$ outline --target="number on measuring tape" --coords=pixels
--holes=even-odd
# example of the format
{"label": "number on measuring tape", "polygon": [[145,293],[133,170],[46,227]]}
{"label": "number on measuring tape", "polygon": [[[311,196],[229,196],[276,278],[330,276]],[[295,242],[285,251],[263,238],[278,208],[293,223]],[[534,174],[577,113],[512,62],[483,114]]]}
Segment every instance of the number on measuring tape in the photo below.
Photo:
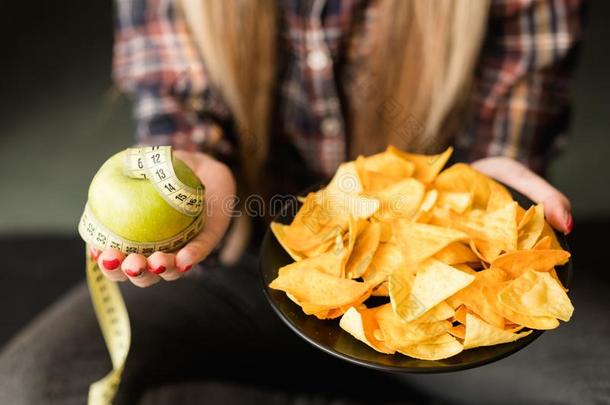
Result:
{"label": "number on measuring tape", "polygon": [[113,248],[121,251],[126,254],[135,253],[142,254],[147,256],[157,251],[169,251],[177,249],[181,247],[185,244],[196,234],[200,231],[203,226],[203,214],[193,220],[193,222],[184,230],[175,236],[161,241],[147,243],[143,243],[129,240],[118,235],[103,226],[95,216],[87,204],[85,210],[79,222],[79,233],[83,239],[92,246],[100,250],[107,248]]}
{"label": "number on measuring tape", "polygon": [[[140,179],[147,179],[152,180],[152,184],[156,187],[162,197],[175,209],[189,216],[197,217],[201,212],[204,191],[202,187],[194,188],[182,183],[177,177],[173,168],[171,147],[167,146],[156,146],[158,147],[136,148],[126,150],[124,169],[125,174],[130,177]],[[187,200],[191,203],[184,204]],[[186,198],[182,196],[186,194]]]}

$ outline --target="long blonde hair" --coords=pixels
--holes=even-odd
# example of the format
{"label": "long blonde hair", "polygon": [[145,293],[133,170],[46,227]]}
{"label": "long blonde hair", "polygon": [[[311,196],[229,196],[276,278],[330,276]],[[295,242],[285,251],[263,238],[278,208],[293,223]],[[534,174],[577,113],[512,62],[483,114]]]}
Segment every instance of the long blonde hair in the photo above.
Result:
{"label": "long blonde hair", "polygon": [[[379,151],[390,143],[405,149],[424,151],[442,148],[453,134],[448,124],[461,108],[470,84],[486,26],[489,0],[377,0],[373,6],[375,15],[367,32],[371,34],[368,50],[360,62],[355,64],[354,81],[344,87],[349,103],[350,156]],[[236,118],[240,148],[246,176],[257,173],[267,158],[269,139],[269,126],[279,30],[279,12],[276,0],[181,0],[181,6],[194,39],[202,55],[211,80],[220,90]],[[367,91],[357,83],[365,83]]]}

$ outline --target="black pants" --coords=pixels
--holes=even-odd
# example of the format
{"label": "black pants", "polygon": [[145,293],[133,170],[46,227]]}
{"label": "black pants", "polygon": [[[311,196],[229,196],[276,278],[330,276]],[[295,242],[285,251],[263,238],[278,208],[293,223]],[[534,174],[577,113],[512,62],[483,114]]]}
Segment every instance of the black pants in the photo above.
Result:
{"label": "black pants", "polygon": [[[607,318],[608,294],[588,293],[576,306],[577,316],[573,322],[543,336],[524,350],[500,362],[469,371],[440,375],[411,376],[380,373],[343,362],[315,349],[291,332],[275,315],[263,296],[257,273],[255,256],[247,254],[238,266],[226,268],[195,269],[190,276],[172,283],[163,282],[144,290],[125,283],[122,288],[132,323],[132,344],[116,404],[251,403],[279,404],[288,403],[423,403],[506,404],[521,403],[544,404],[610,404],[610,322]],[[0,355],[0,404],[85,404],[89,384],[105,375],[111,368],[85,285],[81,284],[44,313],[9,344]],[[578,313],[588,314],[588,318],[578,320]]]}

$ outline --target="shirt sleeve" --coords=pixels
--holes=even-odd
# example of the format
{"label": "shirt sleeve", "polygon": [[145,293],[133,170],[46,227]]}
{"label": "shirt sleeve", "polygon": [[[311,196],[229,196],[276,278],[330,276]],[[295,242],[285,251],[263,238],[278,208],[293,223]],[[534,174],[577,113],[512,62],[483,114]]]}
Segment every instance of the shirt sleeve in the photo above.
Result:
{"label": "shirt sleeve", "polygon": [[464,128],[456,137],[456,150],[460,158],[469,161],[490,156],[506,156],[516,159],[538,172],[544,172],[550,156],[565,142],[565,132],[569,123],[570,101],[569,87],[578,44],[581,36],[582,10],[581,0],[494,0],[491,5],[488,29],[475,76],[474,86],[470,102],[470,116]]}
{"label": "shirt sleeve", "polygon": [[217,90],[208,81],[203,62],[189,34],[186,23],[172,0],[116,0],[115,38],[113,66],[114,81],[120,89],[133,99],[133,113],[136,124],[137,143],[154,145],[169,144],[178,149],[214,152],[222,155],[230,153],[230,147],[222,135],[222,124],[230,119],[229,110]]}

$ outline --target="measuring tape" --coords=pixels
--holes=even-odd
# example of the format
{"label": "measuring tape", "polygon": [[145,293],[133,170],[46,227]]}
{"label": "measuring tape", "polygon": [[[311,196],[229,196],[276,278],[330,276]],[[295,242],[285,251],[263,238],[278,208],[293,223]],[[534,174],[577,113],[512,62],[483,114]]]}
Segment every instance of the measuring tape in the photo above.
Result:
{"label": "measuring tape", "polygon": [[91,247],[101,250],[108,248],[114,248],[126,254],[135,253],[147,256],[157,251],[173,251],[183,246],[202,229],[204,220],[203,211],[204,191],[203,187],[193,188],[181,182],[176,175],[172,163],[172,151],[170,146],[157,146],[153,147],[130,148],[125,151],[123,171],[126,176],[144,181],[151,181],[157,191],[171,207],[184,214],[193,217],[193,222],[176,236],[163,240],[151,242],[140,242],[127,239],[111,231],[97,219],[87,203],[79,224],[79,233],[87,245],[87,282],[96,315],[112,362],[113,370],[103,378],[90,386],[88,401],[89,405],[102,405],[111,404],[118,389],[131,341],[131,332],[129,319],[125,304],[117,284],[104,276],[90,253]]}
{"label": "measuring tape", "polygon": [[122,373],[129,349],[131,340],[131,332],[129,319],[123,298],[116,283],[106,278],[101,272],[95,260],[91,256],[87,248],[87,282],[96,315],[107,347],[110,354],[113,370],[102,379],[92,384],[89,389],[88,403],[92,405],[100,405],[111,404],[119,385]]}

